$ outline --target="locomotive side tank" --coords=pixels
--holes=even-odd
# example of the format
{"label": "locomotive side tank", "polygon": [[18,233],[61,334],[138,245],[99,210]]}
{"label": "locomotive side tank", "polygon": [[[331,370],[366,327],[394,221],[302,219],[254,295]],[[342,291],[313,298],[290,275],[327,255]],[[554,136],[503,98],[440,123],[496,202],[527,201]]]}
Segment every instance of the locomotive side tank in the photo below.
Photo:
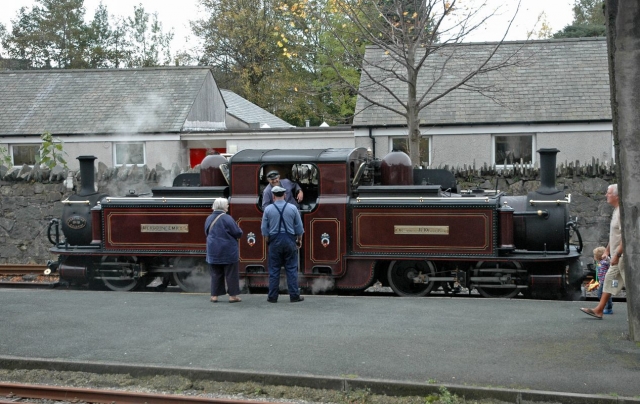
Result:
{"label": "locomotive side tank", "polygon": [[[555,149],[540,149],[541,186],[526,196],[511,196],[499,191],[459,191],[452,174],[444,170],[414,170],[406,153],[393,152],[381,160],[373,159],[365,149],[242,150],[226,161],[217,157],[204,164],[200,177],[175,178],[174,187],[154,188],[152,197],[121,197],[101,196],[91,207],[91,239],[88,245],[86,235],[74,239],[72,229],[63,228],[66,240],[56,242],[52,251],[61,257],[51,268],[59,266],[62,279],[103,284],[113,290],[132,290],[158,277],[192,291],[188,279],[195,273],[206,273],[203,225],[215,197],[229,197],[230,212],[244,231],[240,244],[240,274],[247,288],[264,288],[268,286],[267,245],[260,231],[262,215],[262,193],[268,183],[265,175],[273,169],[301,186],[304,198],[299,207],[305,231],[299,255],[301,288],[361,291],[378,281],[401,296],[424,296],[437,289],[449,292],[476,290],[485,297],[513,297],[521,293],[528,297],[560,297],[578,291],[583,275],[580,259],[581,245],[575,247],[570,241],[572,233],[579,234],[569,215],[570,196],[555,188]],[[65,217],[77,216],[72,198],[65,202]],[[93,172],[81,175],[93,178]]]}

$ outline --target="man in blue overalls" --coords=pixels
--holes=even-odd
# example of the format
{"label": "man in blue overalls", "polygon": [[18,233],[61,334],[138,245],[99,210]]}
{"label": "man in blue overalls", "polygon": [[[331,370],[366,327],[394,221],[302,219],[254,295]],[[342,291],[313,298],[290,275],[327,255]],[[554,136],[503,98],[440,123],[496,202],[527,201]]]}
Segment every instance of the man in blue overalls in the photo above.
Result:
{"label": "man in blue overalls", "polygon": [[280,271],[282,266],[285,266],[288,289],[291,302],[300,302],[304,300],[299,291],[298,284],[298,249],[301,245],[304,230],[298,209],[293,205],[285,201],[285,188],[278,186],[271,188],[274,198],[274,203],[265,208],[262,219],[261,231],[269,247],[268,254],[269,285],[268,302],[277,303],[279,293]]}

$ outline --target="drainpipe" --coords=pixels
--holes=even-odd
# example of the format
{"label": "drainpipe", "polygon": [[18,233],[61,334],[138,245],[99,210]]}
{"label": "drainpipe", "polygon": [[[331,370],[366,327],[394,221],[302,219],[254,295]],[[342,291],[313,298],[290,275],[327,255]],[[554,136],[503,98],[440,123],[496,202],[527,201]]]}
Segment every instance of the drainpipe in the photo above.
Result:
{"label": "drainpipe", "polygon": [[369,138],[371,139],[372,147],[372,153],[374,158],[376,158],[376,142],[372,135],[372,129],[373,128],[369,127]]}

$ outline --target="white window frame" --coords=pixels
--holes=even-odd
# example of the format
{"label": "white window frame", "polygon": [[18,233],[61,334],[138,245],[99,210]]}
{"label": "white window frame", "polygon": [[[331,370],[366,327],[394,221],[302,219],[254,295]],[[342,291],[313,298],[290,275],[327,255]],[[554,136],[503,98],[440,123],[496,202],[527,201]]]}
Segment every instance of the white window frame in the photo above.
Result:
{"label": "white window frame", "polygon": [[[9,153],[11,157],[11,162],[13,167],[17,167],[22,166],[22,164],[18,165],[15,164],[14,147],[35,147],[36,149],[36,155],[39,155],[40,149],[40,144],[30,143],[17,143],[15,144],[8,144]],[[29,167],[34,167],[35,163],[34,161],[34,164],[28,164]]]}
{"label": "white window frame", "polygon": [[615,140],[613,135],[613,131],[611,131],[611,161],[614,163],[616,163],[615,146]]}
{"label": "white window frame", "polygon": [[[113,142],[113,161],[114,167],[125,166],[129,167],[135,165],[140,166],[146,165],[146,142]],[[118,157],[117,155],[118,151],[118,146],[123,145],[142,145],[142,163],[117,163]]]}
{"label": "white window frame", "polygon": [[499,169],[508,169],[513,168],[515,164],[498,164],[496,161],[496,143],[497,137],[531,137],[532,140],[531,145],[531,163],[524,163],[523,166],[528,167],[534,167],[537,163],[536,155],[537,145],[537,138],[536,133],[514,133],[506,134],[501,133],[497,134],[493,134],[491,137],[491,145],[492,149],[491,156],[491,162]]}
{"label": "white window frame", "polygon": [[[428,159],[427,165],[422,168],[427,168],[431,165],[432,159],[431,153],[432,143],[432,136],[427,136],[421,135],[421,138],[425,139],[428,143],[428,150],[426,151],[426,155]],[[402,139],[406,140],[408,145],[409,139],[408,141],[408,136],[390,136],[389,139],[389,143],[388,148],[391,152],[393,149],[393,143],[394,139]],[[423,164],[422,160],[420,163]]]}

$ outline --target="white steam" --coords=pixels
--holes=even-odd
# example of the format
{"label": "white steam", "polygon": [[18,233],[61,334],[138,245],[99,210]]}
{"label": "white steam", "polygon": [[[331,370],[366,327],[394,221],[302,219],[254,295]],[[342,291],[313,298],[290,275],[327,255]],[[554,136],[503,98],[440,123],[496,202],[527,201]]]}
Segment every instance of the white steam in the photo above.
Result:
{"label": "white steam", "polygon": [[333,290],[335,285],[334,279],[329,278],[318,278],[313,281],[311,287],[312,294],[316,294],[323,293],[329,290]]}

